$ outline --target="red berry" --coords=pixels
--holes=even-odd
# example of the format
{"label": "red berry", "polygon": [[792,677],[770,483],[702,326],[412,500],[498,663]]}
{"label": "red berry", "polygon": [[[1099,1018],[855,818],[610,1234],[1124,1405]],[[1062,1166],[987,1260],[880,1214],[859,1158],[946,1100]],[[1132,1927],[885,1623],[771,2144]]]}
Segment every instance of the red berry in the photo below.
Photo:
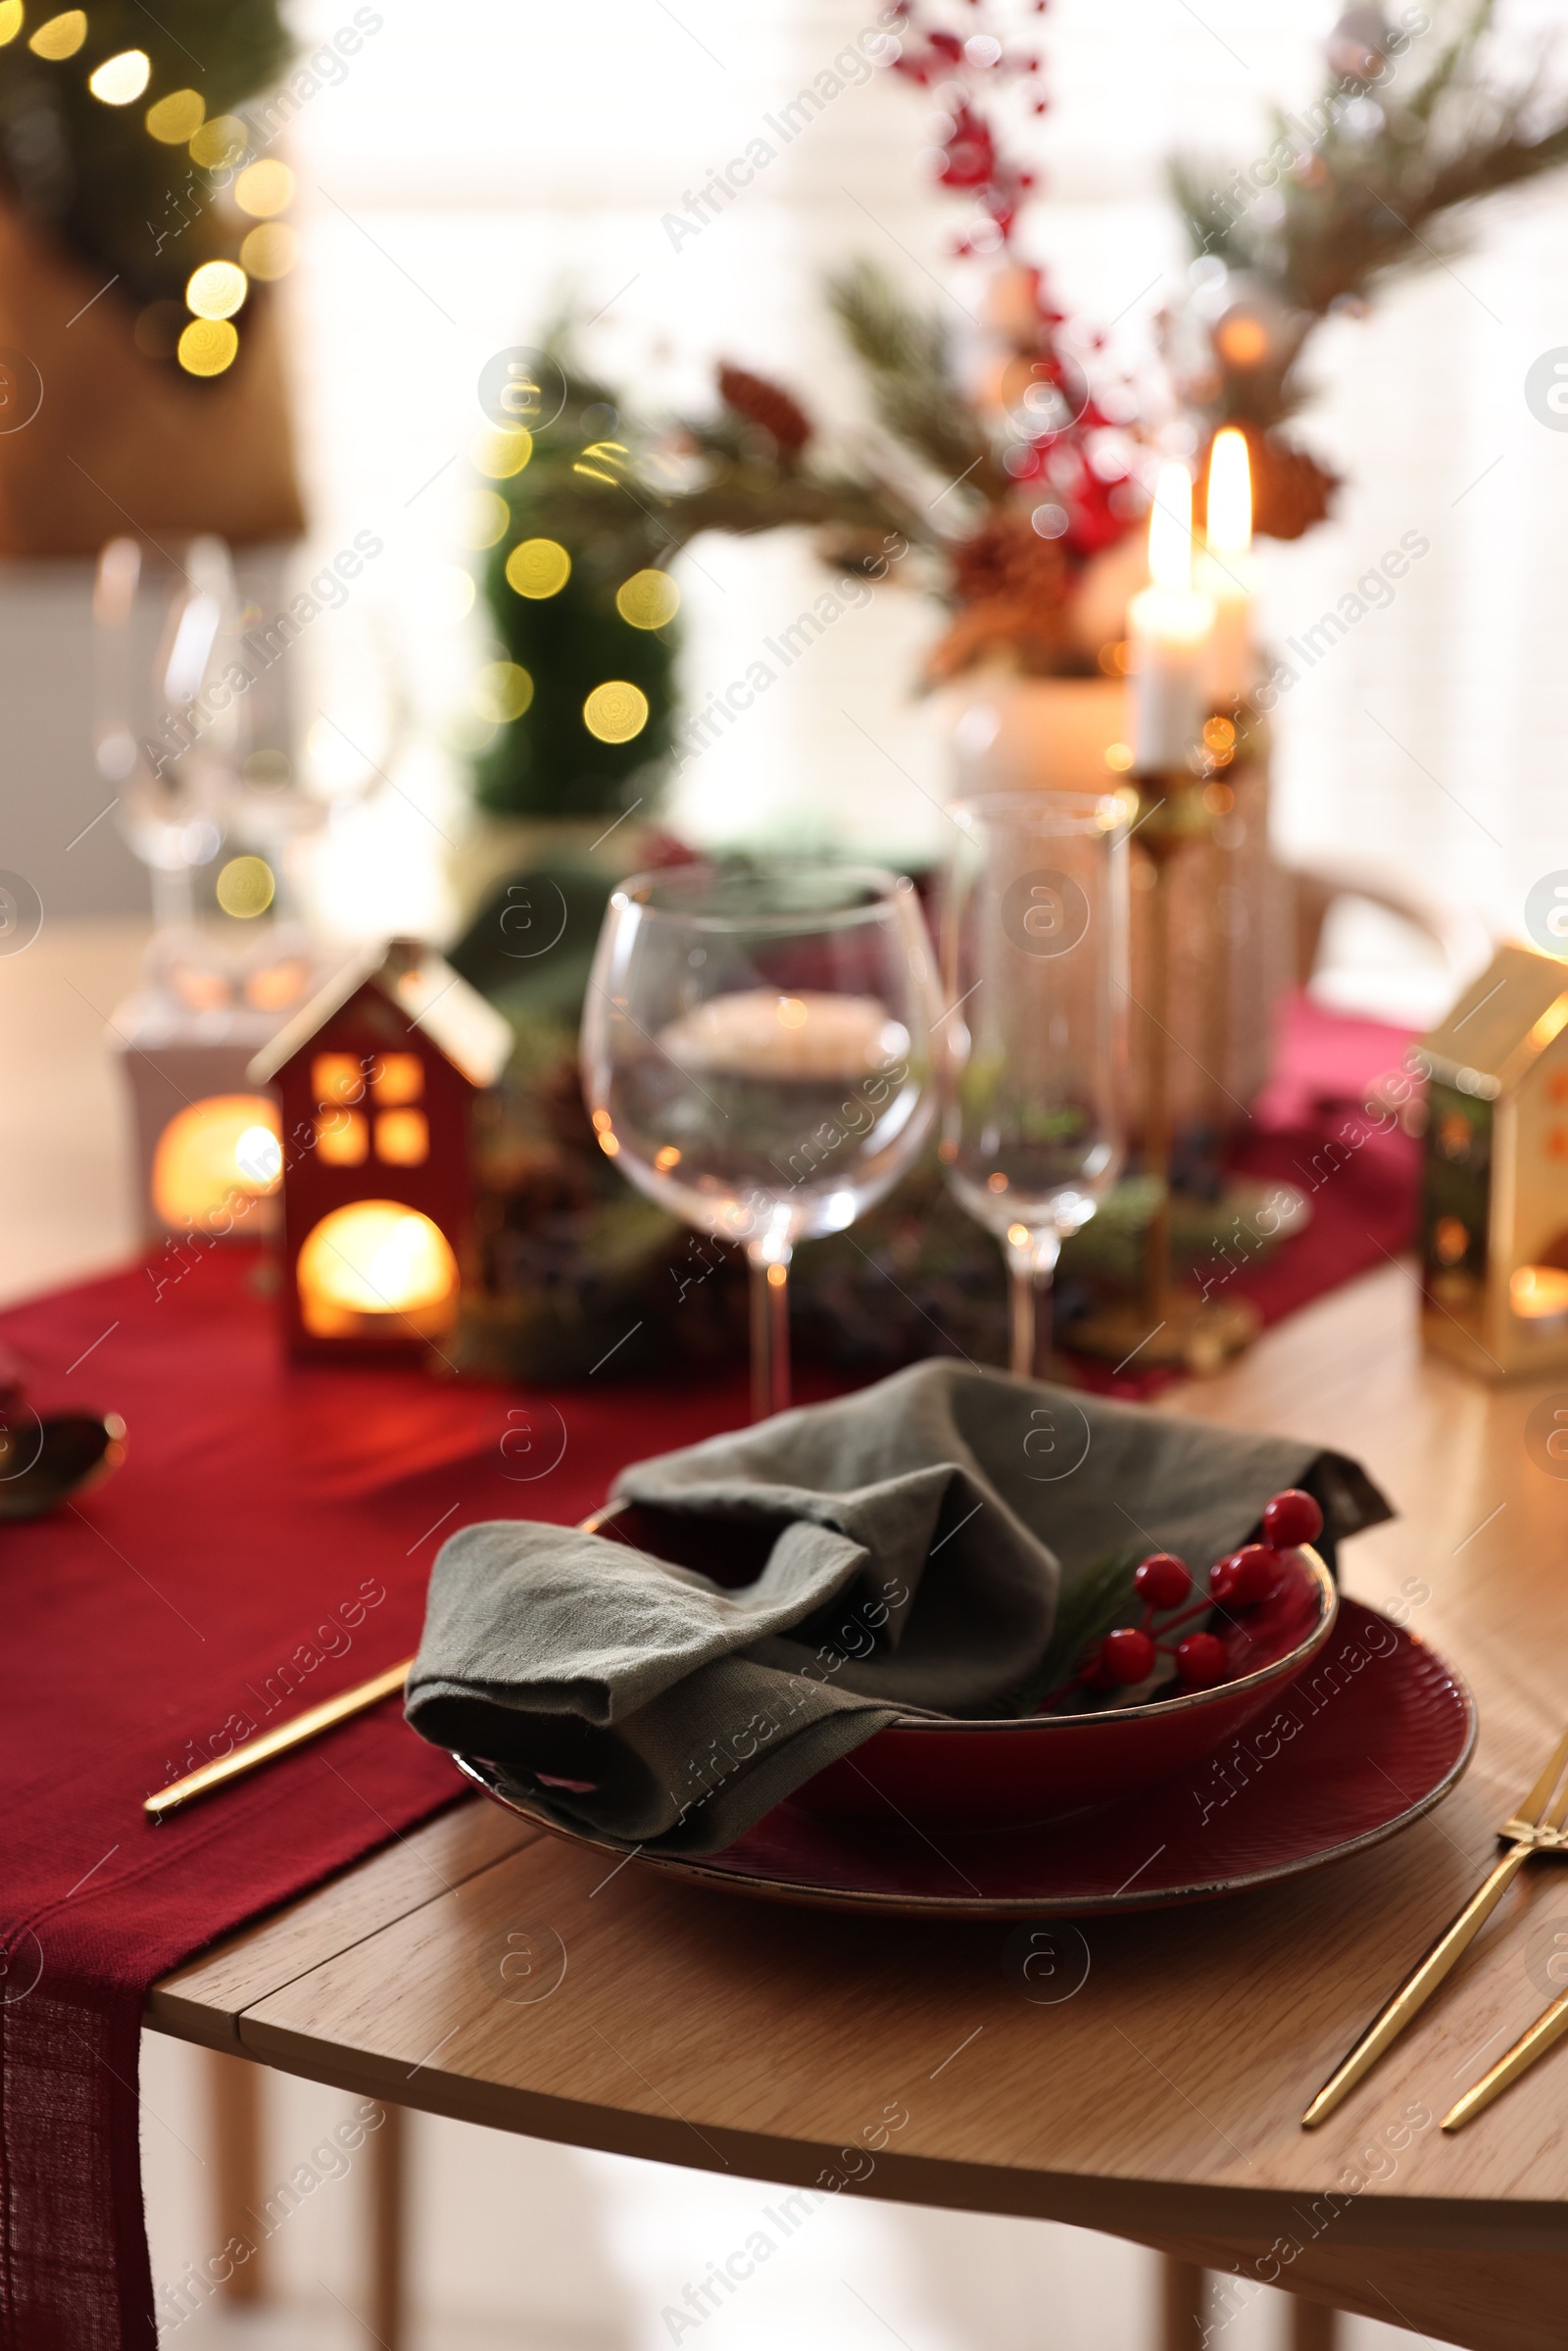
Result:
{"label": "red berry", "polygon": [[1223,1643],[1213,1634],[1198,1633],[1187,1637],[1178,1646],[1174,1655],[1179,1679],[1191,1689],[1214,1688],[1228,1678],[1228,1662]]}
{"label": "red berry", "polygon": [[1155,1645],[1146,1633],[1132,1628],[1122,1628],[1111,1632],[1105,1637],[1102,1652],[1103,1668],[1114,1685],[1131,1686],[1146,1680],[1154,1667]]}
{"label": "red berry", "polygon": [[1324,1526],[1322,1509],[1311,1495],[1294,1488],[1281,1493],[1270,1500],[1262,1514],[1262,1531],[1267,1542],[1281,1548],[1291,1548],[1315,1542]]}
{"label": "red berry", "polygon": [[1156,1552],[1144,1559],[1136,1571],[1134,1581],[1138,1595],[1152,1608],[1160,1610],[1174,1607],[1187,1597],[1192,1588],[1192,1578],[1186,1563],[1176,1556],[1166,1552]]}
{"label": "red berry", "polygon": [[1248,1544],[1217,1562],[1210,1572],[1208,1582],[1211,1597],[1229,1605],[1245,1607],[1258,1604],[1271,1595],[1278,1581],[1281,1564],[1278,1553],[1268,1544]]}

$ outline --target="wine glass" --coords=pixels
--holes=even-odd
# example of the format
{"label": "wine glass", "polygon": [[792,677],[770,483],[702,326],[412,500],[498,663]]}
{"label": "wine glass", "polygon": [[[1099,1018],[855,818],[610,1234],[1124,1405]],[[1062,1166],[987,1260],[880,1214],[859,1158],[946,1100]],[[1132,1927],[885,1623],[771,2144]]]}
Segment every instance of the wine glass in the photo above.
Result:
{"label": "wine glass", "polygon": [[601,1147],[637,1188],[703,1232],[745,1247],[751,1270],[753,1411],[760,1420],[789,1403],[788,1271],[796,1242],[842,1230],[887,1193],[919,1152],[936,1115],[933,1058],[938,1011],[935,962],[913,884],[877,869],[801,862],[754,868],[677,867],[631,877],[614,891],[607,911],[587,995],[580,1044],[584,1092]]}
{"label": "wine glass", "polygon": [[952,807],[956,838],[944,906],[943,980],[952,1010],[941,1154],[950,1188],[965,1210],[1004,1243],[1009,1274],[1010,1369],[1027,1378],[1050,1353],[1050,1290],[1062,1240],[1088,1221],[1120,1173],[1125,1154],[1127,857],[1128,808],[1113,794],[1035,790],[973,797]]}
{"label": "wine glass", "polygon": [[191,925],[194,913],[191,874],[217,857],[226,826],[225,804],[248,732],[245,703],[228,673],[239,665],[239,603],[229,550],[210,534],[164,549],[125,535],[107,542],[100,555],[95,583],[95,759],[101,778],[114,792],[118,822],[135,853],[151,870],[155,917],[161,929]]}

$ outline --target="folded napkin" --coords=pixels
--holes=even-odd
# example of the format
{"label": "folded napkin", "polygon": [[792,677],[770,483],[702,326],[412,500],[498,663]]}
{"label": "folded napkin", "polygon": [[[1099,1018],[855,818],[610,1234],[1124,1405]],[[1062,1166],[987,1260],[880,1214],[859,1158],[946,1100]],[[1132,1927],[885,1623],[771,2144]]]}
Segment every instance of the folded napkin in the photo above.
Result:
{"label": "folded napkin", "polygon": [[650,1460],[621,1473],[613,1493],[651,1516],[683,1558],[710,1559],[717,1577],[572,1528],[514,1521],[471,1525],[445,1543],[432,1571],[422,1641],[408,1683],[407,1719],[429,1741],[498,1764],[561,1824],[625,1846],[696,1853],[720,1850],[793,1789],[901,1715],[996,1715],[1039,1665],[1073,1580],[1129,1544],[1183,1554],[1199,1573],[1252,1533],[1269,1496],[1292,1484],[1313,1491],[1326,1515],[1324,1545],[1391,1513],[1356,1464],[1298,1441],[1252,1435],[939,1360],[917,1364],[863,1392]]}

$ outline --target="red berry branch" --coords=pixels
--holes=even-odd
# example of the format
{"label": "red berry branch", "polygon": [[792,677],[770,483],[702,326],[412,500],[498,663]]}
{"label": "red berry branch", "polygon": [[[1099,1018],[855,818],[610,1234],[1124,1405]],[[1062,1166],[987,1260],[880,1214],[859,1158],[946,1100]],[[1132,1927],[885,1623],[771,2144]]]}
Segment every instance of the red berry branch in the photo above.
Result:
{"label": "red berry branch", "polygon": [[1041,1711],[1050,1711],[1078,1690],[1100,1693],[1146,1683],[1162,1655],[1173,1659],[1178,1685],[1189,1691],[1214,1688],[1229,1679],[1230,1667],[1224,1643],[1214,1633],[1200,1630],[1176,1639],[1183,1626],[1220,1606],[1227,1611],[1243,1611],[1262,1604],[1276,1593],[1285,1562],[1281,1554],[1316,1540],[1324,1525],[1321,1508],[1309,1494],[1292,1488],[1273,1497],[1261,1517],[1264,1541],[1245,1545],[1217,1560],[1208,1571],[1205,1593],[1192,1600],[1194,1579],[1186,1562],[1168,1551],[1150,1554],[1138,1566],[1132,1581],[1143,1610],[1138,1626],[1116,1627],[1092,1643],[1080,1658],[1075,1675],[1047,1700]]}

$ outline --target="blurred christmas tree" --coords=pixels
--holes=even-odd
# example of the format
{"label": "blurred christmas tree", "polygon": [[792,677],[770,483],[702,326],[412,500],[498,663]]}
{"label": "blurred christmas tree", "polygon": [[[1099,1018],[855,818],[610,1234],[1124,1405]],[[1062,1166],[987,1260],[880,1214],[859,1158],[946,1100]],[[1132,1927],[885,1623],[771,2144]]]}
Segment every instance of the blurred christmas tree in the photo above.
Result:
{"label": "blurred christmas tree", "polygon": [[476,798],[491,812],[515,816],[611,817],[639,804],[650,814],[670,746],[678,589],[663,566],[674,544],[638,490],[634,454],[643,435],[634,420],[622,418],[608,389],[551,352],[539,373],[564,387],[560,412],[533,431],[498,427],[484,462],[495,486],[478,494],[474,538],[490,547],[483,582],[490,617],[505,657],[480,674],[480,711],[497,729],[476,764]]}

